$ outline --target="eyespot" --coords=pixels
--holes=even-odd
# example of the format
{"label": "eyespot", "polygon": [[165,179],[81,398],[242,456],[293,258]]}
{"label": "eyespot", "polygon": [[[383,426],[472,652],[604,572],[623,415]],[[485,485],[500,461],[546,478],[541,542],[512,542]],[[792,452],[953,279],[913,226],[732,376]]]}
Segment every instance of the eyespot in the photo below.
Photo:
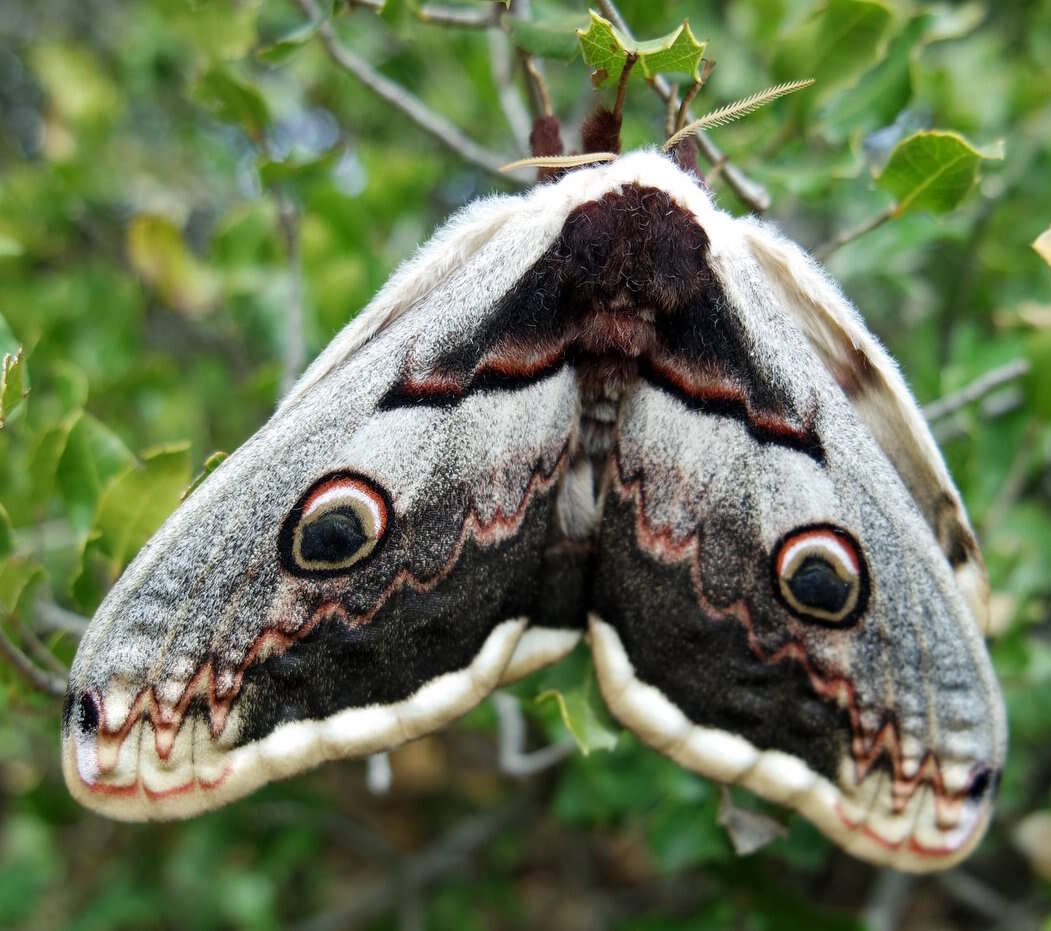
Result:
{"label": "eyespot", "polygon": [[772,571],[776,595],[791,612],[801,619],[833,627],[846,627],[856,622],[866,607],[869,591],[867,567],[860,549],[854,538],[845,531],[832,525],[812,525],[797,529],[784,537],[774,550]]}
{"label": "eyespot", "polygon": [[390,507],[386,493],[370,480],[355,473],[342,472],[330,475],[315,483],[302,497],[287,518],[281,532],[279,543],[285,567],[295,574],[332,575],[344,572],[368,558],[384,538],[388,530]]}

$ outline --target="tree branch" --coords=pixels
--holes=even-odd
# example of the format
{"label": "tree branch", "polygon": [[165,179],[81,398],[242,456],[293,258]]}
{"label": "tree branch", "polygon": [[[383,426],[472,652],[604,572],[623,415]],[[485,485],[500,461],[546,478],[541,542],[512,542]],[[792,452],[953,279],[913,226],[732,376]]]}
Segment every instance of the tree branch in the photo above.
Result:
{"label": "tree branch", "polygon": [[834,252],[843,246],[877,228],[895,216],[898,205],[894,203],[859,225],[840,233],[832,239],[820,245],[813,250],[814,257],[823,261]]}
{"label": "tree branch", "polygon": [[407,90],[383,75],[341,43],[330,21],[322,19],[322,13],[315,0],[294,0],[307,19],[313,21],[322,20],[317,30],[317,35],[331,60],[343,70],[355,77],[374,93],[400,111],[464,160],[505,181],[509,176],[500,173],[500,166],[511,160],[480,145],[469,138],[450,122],[435,112]]}
{"label": "tree branch", "polygon": [[531,811],[534,807],[530,802],[518,800],[503,809],[467,818],[433,844],[422,851],[406,858],[401,864],[388,867],[389,878],[356,891],[352,902],[345,906],[320,915],[298,926],[300,931],[342,931],[365,924],[395,909],[407,890],[418,890],[463,867],[466,860],[484,846],[495,836]]}
{"label": "tree branch", "polygon": [[49,672],[38,667],[10,638],[5,630],[0,625],[0,652],[34,689],[54,697],[63,698],[66,692],[66,680],[62,677]]}
{"label": "tree branch", "polygon": [[[762,212],[768,209],[771,203],[770,195],[762,185],[747,176],[736,166],[729,162],[724,154],[704,132],[698,132],[694,137],[701,152],[707,161],[714,165],[722,164],[721,172],[727,183],[739,198],[752,210]],[[614,26],[631,39],[632,34],[613,0],[597,0],[597,4]],[[666,103],[675,92],[664,76],[658,75],[649,83]]]}
{"label": "tree branch", "polygon": [[88,626],[89,620],[46,599],[41,599],[36,602],[34,613],[36,622],[35,627],[39,630],[45,632],[58,631],[70,634],[78,639],[82,637]]}
{"label": "tree branch", "polygon": [[996,389],[1022,378],[1030,371],[1031,366],[1027,359],[1019,358],[1013,360],[987,372],[959,390],[932,402],[923,408],[924,417],[930,422],[949,416],[969,404],[979,400]]}
{"label": "tree branch", "polygon": [[274,191],[274,197],[278,213],[278,225],[285,249],[290,278],[291,292],[285,318],[285,337],[281,355],[282,369],[280,388],[282,397],[289,392],[303,370],[306,362],[303,273],[300,243],[300,226],[297,208],[289,196],[281,191]]}
{"label": "tree branch", "polygon": [[518,699],[509,693],[498,691],[492,695],[492,703],[499,721],[499,769],[504,774],[520,778],[527,777],[551,768],[576,752],[576,744],[570,739],[554,743],[533,752],[526,752],[526,722]]}
{"label": "tree branch", "polygon": [[488,43],[491,70],[501,105],[519,152],[527,153],[531,150],[529,140],[532,121],[529,111],[522,99],[519,89],[514,80],[514,70],[516,62],[515,52],[506,33],[498,29],[491,29],[486,32]]}
{"label": "tree branch", "polygon": [[[482,29],[499,25],[503,10],[501,4],[493,2],[476,9],[451,7],[430,4],[421,6],[415,13],[417,19],[424,23],[463,28],[475,28]],[[359,7],[379,12],[383,9],[385,0],[348,0],[347,5],[350,10]]]}

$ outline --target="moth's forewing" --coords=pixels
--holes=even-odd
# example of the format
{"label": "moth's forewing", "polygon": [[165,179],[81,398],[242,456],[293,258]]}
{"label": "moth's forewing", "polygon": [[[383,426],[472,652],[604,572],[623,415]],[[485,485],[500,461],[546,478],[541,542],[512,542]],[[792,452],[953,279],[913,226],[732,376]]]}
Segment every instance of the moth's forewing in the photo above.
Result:
{"label": "moth's forewing", "polygon": [[473,371],[485,347],[486,316],[560,227],[545,211],[526,212],[512,199],[478,205],[456,220],[381,292],[371,307],[326,350],[272,419],[190,496],[126,571],[96,614],[74,660],[64,724],[64,764],[68,784],[79,801],[117,818],[181,817],[224,803],[262,784],[332,758],[377,752],[440,727],[481,701],[504,675],[519,675],[566,653],[581,636],[582,609],[561,613],[547,593],[547,547],[559,537],[554,508],[577,427],[578,386],[565,366],[505,390],[488,391],[476,384]]}

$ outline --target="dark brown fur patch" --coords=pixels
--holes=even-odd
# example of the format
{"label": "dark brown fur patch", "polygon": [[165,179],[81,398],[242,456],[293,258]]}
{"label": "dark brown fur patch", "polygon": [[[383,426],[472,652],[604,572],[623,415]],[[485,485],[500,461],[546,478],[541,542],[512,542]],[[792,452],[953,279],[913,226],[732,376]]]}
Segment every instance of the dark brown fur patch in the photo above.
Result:
{"label": "dark brown fur patch", "polygon": [[694,409],[743,422],[757,441],[775,443],[823,460],[823,449],[813,429],[812,411],[799,411],[755,363],[748,350],[748,336],[727,301],[708,263],[709,238],[692,214],[659,189],[629,184],[574,209],[565,220],[560,236],[494,308],[475,340],[434,362],[426,373],[407,372],[380,402],[383,409],[411,404],[454,405],[472,391],[517,389],[571,365],[577,375],[585,401],[611,396],[617,399],[640,377]]}
{"label": "dark brown fur patch", "polygon": [[621,117],[605,108],[600,108],[585,121],[581,131],[582,149],[584,153],[610,152],[617,153],[621,152],[621,142],[620,137],[622,122]]}
{"label": "dark brown fur patch", "polygon": [[[530,136],[531,153],[535,157],[549,157],[563,154],[564,149],[560,133],[560,123],[556,116],[540,116],[535,119]],[[565,169],[555,168],[538,168],[538,181],[545,182],[556,180],[564,173]]]}
{"label": "dark brown fur patch", "polygon": [[692,137],[686,137],[674,146],[669,153],[674,162],[679,168],[700,178],[701,175],[698,162],[698,155],[696,143]]}

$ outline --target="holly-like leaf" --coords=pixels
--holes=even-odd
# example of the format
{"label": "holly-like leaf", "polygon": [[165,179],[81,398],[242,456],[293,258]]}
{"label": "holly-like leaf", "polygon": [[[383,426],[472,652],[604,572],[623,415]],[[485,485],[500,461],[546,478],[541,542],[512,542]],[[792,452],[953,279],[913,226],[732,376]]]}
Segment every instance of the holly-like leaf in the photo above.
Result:
{"label": "holly-like leaf", "polygon": [[564,690],[550,689],[542,692],[535,697],[537,702],[556,701],[562,721],[576,743],[581,753],[585,756],[595,750],[612,750],[616,745],[619,733],[597,691],[593,670],[573,686]]}
{"label": "holly-like leaf", "polygon": [[894,148],[886,165],[877,179],[877,184],[897,198],[895,213],[898,217],[910,209],[921,209],[941,213],[954,209],[972,189],[977,181],[980,161],[1003,158],[1003,145],[980,151],[957,133],[933,130],[916,133],[903,140]]}
{"label": "holly-like leaf", "polygon": [[698,80],[700,64],[706,45],[695,38],[686,19],[678,28],[659,38],[641,42],[629,38],[596,12],[591,11],[588,27],[577,32],[584,61],[593,69],[593,81],[598,88],[618,81],[629,55],[637,55],[633,73],[637,71],[641,77],[649,79],[658,74],[679,73],[688,75],[692,80]]}
{"label": "holly-like leaf", "polygon": [[1034,250],[1049,265],[1051,265],[1051,226],[1035,239],[1031,245]]}

